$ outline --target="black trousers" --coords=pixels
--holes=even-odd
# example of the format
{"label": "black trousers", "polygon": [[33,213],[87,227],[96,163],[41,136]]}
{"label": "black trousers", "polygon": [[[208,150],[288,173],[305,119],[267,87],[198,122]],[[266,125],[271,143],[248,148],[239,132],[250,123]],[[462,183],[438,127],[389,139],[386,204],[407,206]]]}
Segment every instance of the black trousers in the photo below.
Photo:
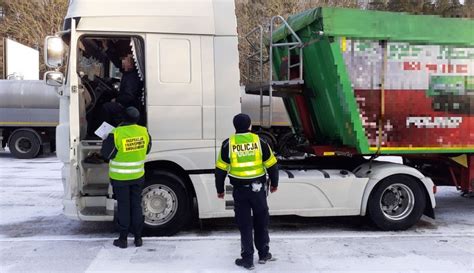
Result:
{"label": "black trousers", "polygon": [[124,107],[119,104],[120,103],[114,102],[107,102],[99,107],[97,107],[87,114],[87,122],[88,124],[87,129],[87,133],[89,137],[95,137],[95,132],[100,126],[104,121],[115,127],[117,127],[124,119]]}
{"label": "black trousers", "polygon": [[[103,120],[104,121],[115,127],[119,125],[124,119],[124,107],[118,103],[116,102],[107,102],[102,105],[102,110],[101,112]],[[99,126],[100,126],[102,122],[100,122]]]}
{"label": "black trousers", "polygon": [[143,224],[144,220],[141,203],[142,199],[141,197],[143,181],[120,181],[112,180],[113,191],[118,204],[117,219],[117,228],[121,236],[127,236],[129,232],[137,236],[141,236],[142,234]]}
{"label": "black trousers", "polygon": [[[269,241],[270,241],[268,232],[269,216],[267,201],[266,196],[266,192],[263,186],[259,192],[253,192],[251,187],[238,187],[234,186],[233,194],[234,202],[235,219],[241,235],[241,255],[244,261],[253,263],[254,243],[258,251],[259,257],[265,257],[269,251]],[[254,234],[255,240],[252,238]]]}

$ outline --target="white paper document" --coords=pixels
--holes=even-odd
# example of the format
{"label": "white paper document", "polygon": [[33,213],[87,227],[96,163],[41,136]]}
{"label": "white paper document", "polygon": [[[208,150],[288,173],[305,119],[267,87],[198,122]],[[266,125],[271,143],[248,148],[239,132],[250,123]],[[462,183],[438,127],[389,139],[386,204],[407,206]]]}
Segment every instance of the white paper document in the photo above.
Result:
{"label": "white paper document", "polygon": [[114,127],[106,122],[103,122],[100,126],[94,133],[99,137],[104,140],[106,139],[109,134],[115,127]]}

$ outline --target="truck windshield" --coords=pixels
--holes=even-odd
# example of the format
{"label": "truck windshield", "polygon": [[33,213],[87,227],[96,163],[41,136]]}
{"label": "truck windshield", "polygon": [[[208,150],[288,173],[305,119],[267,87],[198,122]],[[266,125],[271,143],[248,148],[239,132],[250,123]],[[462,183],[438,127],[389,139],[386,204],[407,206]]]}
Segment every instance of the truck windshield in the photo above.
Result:
{"label": "truck windshield", "polygon": [[83,50],[83,46],[81,42],[78,43],[79,50],[77,66],[77,70],[81,78],[86,77],[89,79],[87,80],[93,81],[97,76],[99,77],[103,77],[104,75],[104,66],[102,63],[92,56],[88,54]]}

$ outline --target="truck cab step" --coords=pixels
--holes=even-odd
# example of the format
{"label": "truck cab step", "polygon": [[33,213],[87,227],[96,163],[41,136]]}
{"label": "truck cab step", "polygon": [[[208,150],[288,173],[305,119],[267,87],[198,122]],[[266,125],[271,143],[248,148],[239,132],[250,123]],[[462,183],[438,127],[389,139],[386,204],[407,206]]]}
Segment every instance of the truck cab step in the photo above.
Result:
{"label": "truck cab step", "polygon": [[114,217],[114,211],[110,210],[106,210],[106,208],[104,207],[86,207],[79,211],[80,218],[83,220],[90,221],[112,221]]}
{"label": "truck cab step", "polygon": [[87,184],[83,186],[82,193],[85,195],[97,196],[106,195],[108,194],[109,184],[105,184],[101,183],[103,184]]}

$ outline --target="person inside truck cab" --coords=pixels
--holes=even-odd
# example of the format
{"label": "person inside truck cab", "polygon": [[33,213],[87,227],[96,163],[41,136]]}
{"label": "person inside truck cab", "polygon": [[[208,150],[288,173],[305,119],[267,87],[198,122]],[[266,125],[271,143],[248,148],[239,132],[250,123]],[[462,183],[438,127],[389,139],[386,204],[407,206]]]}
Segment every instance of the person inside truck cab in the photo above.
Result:
{"label": "person inside truck cab", "polygon": [[91,126],[94,126],[92,132],[101,125],[104,121],[115,127],[123,121],[124,115],[124,108],[133,107],[140,109],[141,99],[142,95],[143,83],[135,66],[135,62],[133,56],[130,45],[130,40],[120,40],[115,43],[109,40],[102,40],[102,46],[106,56],[120,71],[122,74],[118,95],[110,101],[103,104],[100,109],[95,121]]}

